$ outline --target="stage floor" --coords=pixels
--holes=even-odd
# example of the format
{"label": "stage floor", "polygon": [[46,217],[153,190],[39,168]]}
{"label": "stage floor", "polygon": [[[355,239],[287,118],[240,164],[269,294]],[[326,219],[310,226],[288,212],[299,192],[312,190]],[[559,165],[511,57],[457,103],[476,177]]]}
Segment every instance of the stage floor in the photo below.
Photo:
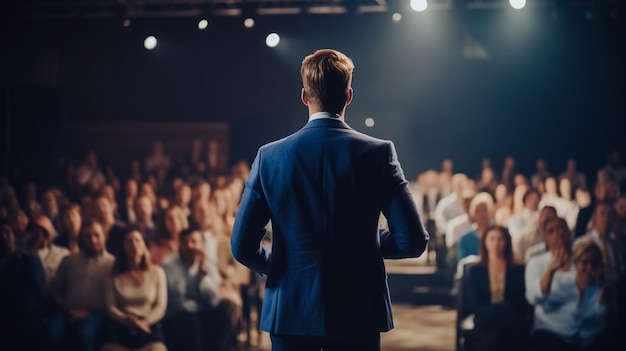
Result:
{"label": "stage floor", "polygon": [[[416,306],[405,304],[394,304],[393,308],[395,327],[393,330],[387,333],[382,333],[382,351],[452,351],[455,347],[455,327],[456,311],[444,308],[440,306]],[[257,351],[266,351],[270,350],[270,341],[268,333],[262,333],[259,344],[256,341],[256,335],[253,336],[253,346],[248,350]],[[244,346],[241,350],[245,350]]]}

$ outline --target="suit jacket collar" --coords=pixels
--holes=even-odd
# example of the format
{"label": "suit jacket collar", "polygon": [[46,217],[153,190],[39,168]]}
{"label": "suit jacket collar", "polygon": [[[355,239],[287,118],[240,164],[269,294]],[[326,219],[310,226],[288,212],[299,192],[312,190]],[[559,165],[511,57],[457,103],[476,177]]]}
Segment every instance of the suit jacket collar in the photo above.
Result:
{"label": "suit jacket collar", "polygon": [[344,121],[338,118],[320,118],[309,121],[302,129],[315,128],[332,128],[351,129],[351,127],[347,125]]}

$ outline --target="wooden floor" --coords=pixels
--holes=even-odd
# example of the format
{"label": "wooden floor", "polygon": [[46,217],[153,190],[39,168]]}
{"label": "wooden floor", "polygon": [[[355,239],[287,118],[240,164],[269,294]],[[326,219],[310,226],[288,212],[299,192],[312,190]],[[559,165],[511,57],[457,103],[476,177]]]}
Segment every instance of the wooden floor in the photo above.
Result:
{"label": "wooden floor", "polygon": [[[392,331],[382,334],[382,351],[453,351],[455,346],[455,326],[456,311],[442,308],[441,306],[416,306],[401,304],[395,304],[393,308],[395,327]],[[272,348],[268,333],[262,333],[259,343],[253,335],[253,345],[247,350],[254,351],[268,351]],[[242,346],[241,350],[246,350],[246,346]]]}
{"label": "wooden floor", "polygon": [[[393,311],[395,328],[389,332],[381,334],[383,351],[455,351],[455,332],[456,310],[436,305],[419,306],[409,303],[393,303]],[[406,275],[410,276],[427,275],[436,272],[436,268],[431,263],[435,261],[431,252],[427,263],[426,255],[416,259],[386,260],[385,263],[388,275]],[[241,350],[259,351],[271,351],[271,345],[269,335],[263,332],[258,338],[256,334],[252,336],[252,345],[248,348],[244,347],[245,343],[241,343]],[[391,289],[402,289],[407,287],[389,285]]]}

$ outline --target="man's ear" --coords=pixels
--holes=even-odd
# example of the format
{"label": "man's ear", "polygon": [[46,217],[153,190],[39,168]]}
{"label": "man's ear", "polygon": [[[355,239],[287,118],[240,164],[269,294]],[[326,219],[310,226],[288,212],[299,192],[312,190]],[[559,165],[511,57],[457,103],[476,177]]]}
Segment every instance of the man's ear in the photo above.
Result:
{"label": "man's ear", "polygon": [[301,101],[302,101],[304,105],[309,106],[309,102],[305,92],[304,88],[302,88],[301,93]]}
{"label": "man's ear", "polygon": [[354,89],[350,88],[346,96],[346,106],[350,104],[353,98],[353,90]]}

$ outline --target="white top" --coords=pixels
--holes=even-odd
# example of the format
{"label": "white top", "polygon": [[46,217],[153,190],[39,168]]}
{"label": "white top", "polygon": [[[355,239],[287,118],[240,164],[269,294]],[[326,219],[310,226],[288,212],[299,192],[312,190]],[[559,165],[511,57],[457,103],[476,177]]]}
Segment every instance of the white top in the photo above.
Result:
{"label": "white top", "polygon": [[531,211],[525,208],[520,212],[511,216],[508,222],[508,228],[512,239],[514,239],[519,235],[525,232],[530,232],[536,230],[539,216],[539,211]]}
{"label": "white top", "polygon": [[445,239],[447,248],[450,248],[458,242],[462,235],[472,230],[473,228],[472,224],[469,218],[468,214],[463,214],[449,221],[447,226]]}
{"label": "white top", "polygon": [[561,339],[569,343],[574,343],[583,347],[591,345],[605,328],[606,305],[599,303],[599,295],[601,290],[599,286],[590,286],[585,290],[581,306],[579,308],[579,291],[575,284],[576,271],[573,262],[567,272],[560,270],[555,272],[549,293],[545,295],[541,292],[540,283],[541,278],[547,269],[552,258],[551,251],[533,258],[527,263],[525,272],[526,298],[531,305],[535,305],[533,325],[532,330],[545,330],[553,332]]}
{"label": "white top", "polygon": [[546,206],[551,206],[555,208],[558,216],[565,219],[571,231],[575,228],[578,215],[580,209],[578,205],[575,201],[569,201],[558,196],[554,195],[544,194],[539,205],[539,208],[542,208]]}
{"label": "white top", "polygon": [[515,257],[526,262],[527,262],[526,255],[529,249],[539,244],[545,246],[542,233],[538,229],[529,232],[525,232],[512,239],[512,247]]}
{"label": "white top", "polygon": [[55,245],[51,245],[48,247],[38,250],[38,254],[44,269],[46,277],[46,287],[50,284],[52,280],[55,276],[58,268],[63,259],[70,254],[69,250],[63,247]]}
{"label": "white top", "polygon": [[435,212],[435,220],[438,233],[443,234],[446,232],[448,223],[451,220],[465,213],[465,210],[459,202],[457,193],[454,192],[440,200],[436,207]]}
{"label": "white top", "polygon": [[121,275],[110,276],[107,280],[106,292],[105,296],[106,300],[106,309],[109,316],[120,323],[124,323],[125,319],[128,314],[133,314],[146,321],[149,325],[153,325],[161,320],[165,314],[167,303],[167,286],[166,277],[163,269],[159,266],[153,265],[149,270],[145,272],[143,282],[139,285],[134,285],[125,280]]}
{"label": "white top", "polygon": [[65,306],[69,309],[77,309],[96,310],[103,309],[105,305],[105,291],[106,281],[110,276],[111,269],[114,263],[115,257],[106,251],[101,254],[96,256],[88,256],[83,253],[71,254],[63,259],[52,282],[52,288],[59,292],[64,301]]}

